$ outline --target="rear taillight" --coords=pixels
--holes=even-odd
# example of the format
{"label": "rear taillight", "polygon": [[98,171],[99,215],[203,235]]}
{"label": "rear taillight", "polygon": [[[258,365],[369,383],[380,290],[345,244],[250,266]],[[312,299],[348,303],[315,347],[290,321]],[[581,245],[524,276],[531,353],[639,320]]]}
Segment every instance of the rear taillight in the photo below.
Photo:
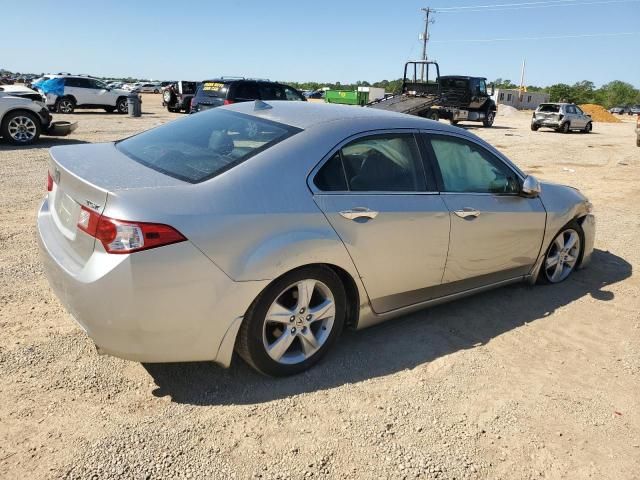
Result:
{"label": "rear taillight", "polygon": [[168,225],[143,222],[132,222],[112,219],[85,207],[82,207],[77,227],[81,230],[94,237],[101,242],[108,253],[117,254],[126,254],[181,242],[187,240],[182,234]]}
{"label": "rear taillight", "polygon": [[47,191],[50,192],[53,190],[54,181],[52,176],[51,176],[50,172],[47,172]]}
{"label": "rear taillight", "polygon": [[225,99],[223,103],[225,105],[229,105],[234,103],[234,101],[233,100]]}

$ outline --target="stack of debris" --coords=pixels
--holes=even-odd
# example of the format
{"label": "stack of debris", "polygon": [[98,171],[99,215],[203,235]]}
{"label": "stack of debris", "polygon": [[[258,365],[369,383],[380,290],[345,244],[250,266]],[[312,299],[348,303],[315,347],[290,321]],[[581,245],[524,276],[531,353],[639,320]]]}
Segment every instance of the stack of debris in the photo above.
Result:
{"label": "stack of debris", "polygon": [[586,113],[592,117],[593,121],[597,122],[608,123],[621,123],[621,120],[616,117],[609,112],[600,105],[592,104],[583,104],[578,106]]}

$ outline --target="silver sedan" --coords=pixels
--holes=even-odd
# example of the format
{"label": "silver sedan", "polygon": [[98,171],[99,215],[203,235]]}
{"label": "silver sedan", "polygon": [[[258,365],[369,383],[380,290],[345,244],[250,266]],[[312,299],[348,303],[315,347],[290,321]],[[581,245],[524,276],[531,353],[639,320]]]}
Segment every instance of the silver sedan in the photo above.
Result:
{"label": "silver sedan", "polygon": [[46,275],[57,296],[97,345],[97,351],[141,362],[213,361],[228,367],[235,349],[251,366],[268,375],[289,375],[308,369],[330,349],[345,326],[361,329],[402,314],[498,286],[520,281],[562,283],[575,269],[588,263],[594,246],[595,223],[588,200],[574,188],[541,182],[525,174],[493,147],[463,129],[407,115],[347,106],[258,101],[214,109],[178,120],[118,142],[51,148],[47,195],[36,219]]}

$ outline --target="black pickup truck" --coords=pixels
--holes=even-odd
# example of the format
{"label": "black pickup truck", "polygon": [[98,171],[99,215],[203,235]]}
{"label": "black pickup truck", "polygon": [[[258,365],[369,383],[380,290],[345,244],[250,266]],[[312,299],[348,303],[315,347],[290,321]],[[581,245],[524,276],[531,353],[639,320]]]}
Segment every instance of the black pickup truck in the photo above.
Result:
{"label": "black pickup truck", "polygon": [[415,115],[436,120],[443,119],[449,120],[453,125],[461,121],[469,121],[482,122],[485,127],[491,127],[495,119],[497,108],[495,103],[491,97],[493,93],[493,86],[491,93],[487,91],[486,79],[482,77],[460,76],[440,76],[439,66],[436,62],[422,61],[412,61],[405,64],[401,93],[369,103],[367,107],[393,111]]}

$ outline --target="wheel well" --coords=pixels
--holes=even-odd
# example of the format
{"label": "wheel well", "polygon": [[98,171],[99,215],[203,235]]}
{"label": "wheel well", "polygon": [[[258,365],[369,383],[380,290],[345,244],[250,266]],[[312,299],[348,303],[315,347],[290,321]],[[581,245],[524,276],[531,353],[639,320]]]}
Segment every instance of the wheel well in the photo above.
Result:
{"label": "wheel well", "polygon": [[56,102],[66,98],[73,100],[74,103],[77,104],[77,101],[73,95],[64,95],[60,97],[56,100]]}
{"label": "wheel well", "polygon": [[347,298],[347,312],[345,324],[350,327],[356,327],[359,319],[359,308],[360,302],[358,289],[354,279],[352,277],[347,271],[333,264],[322,264],[331,269],[337,274],[344,286]]}
{"label": "wheel well", "polygon": [[[360,303],[359,292],[355,281],[347,271],[337,265],[324,263],[313,263],[300,266],[283,273],[273,280],[269,285],[283,276],[300,269],[310,267],[319,266],[331,269],[339,278],[345,289],[347,300],[347,308],[345,326],[352,327],[356,327],[359,319],[359,307]],[[262,295],[263,290],[258,296]]]}
{"label": "wheel well", "polygon": [[16,108],[6,112],[2,118],[0,125],[4,125],[8,116],[9,115],[16,112],[20,112],[29,114],[33,116],[38,120],[41,122],[41,121],[38,115],[34,112],[28,109],[22,108]]}

